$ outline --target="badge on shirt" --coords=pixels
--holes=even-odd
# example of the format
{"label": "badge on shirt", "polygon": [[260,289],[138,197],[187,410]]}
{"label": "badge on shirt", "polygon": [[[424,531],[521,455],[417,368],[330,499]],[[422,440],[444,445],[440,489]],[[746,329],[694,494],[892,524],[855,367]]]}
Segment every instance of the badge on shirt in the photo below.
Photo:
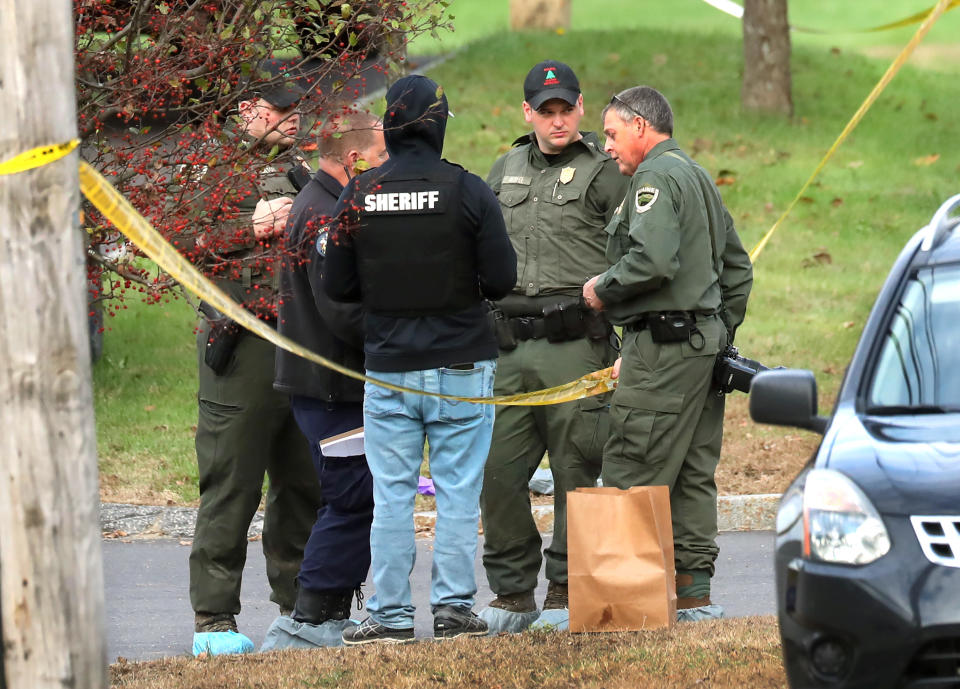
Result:
{"label": "badge on shirt", "polygon": [[328,242],[328,238],[329,234],[328,230],[322,230],[318,235],[316,245],[317,252],[323,257],[325,257]]}
{"label": "badge on shirt", "polygon": [[637,190],[635,200],[635,208],[637,213],[643,213],[650,209],[657,200],[659,193],[659,189],[649,186],[644,186]]}
{"label": "badge on shirt", "polygon": [[565,167],[561,169],[559,179],[560,183],[566,184],[573,180],[575,173],[575,167]]}

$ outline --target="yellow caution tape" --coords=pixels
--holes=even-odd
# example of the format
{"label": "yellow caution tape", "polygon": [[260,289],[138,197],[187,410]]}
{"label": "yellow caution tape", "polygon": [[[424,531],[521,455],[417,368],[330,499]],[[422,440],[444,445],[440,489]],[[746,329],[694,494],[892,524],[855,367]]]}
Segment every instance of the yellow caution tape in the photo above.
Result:
{"label": "yellow caution tape", "polygon": [[533,392],[493,397],[461,397],[434,393],[392,384],[363,375],[302,347],[295,342],[283,336],[237,304],[210,281],[163,238],[135,208],[95,169],[81,160],[79,170],[80,189],[94,206],[140,249],[184,287],[245,328],[285,350],[354,379],[370,382],[391,390],[475,403],[514,406],[537,406],[561,403],[608,392],[617,387],[610,368],[591,373],[563,385]]}
{"label": "yellow caution tape", "polygon": [[[885,31],[904,27],[921,21],[928,17],[933,11],[935,7],[932,7],[900,20],[871,28],[855,30],[824,30],[792,25],[788,27],[793,31],[817,34],[864,33]],[[744,14],[743,6],[729,0],[703,0],[708,4],[721,11],[740,20]],[[945,11],[949,11],[960,4],[960,0],[951,0]]]}
{"label": "yellow caution tape", "polygon": [[779,226],[796,205],[806,190],[821,171],[837,149],[857,125],[865,114],[909,57],[913,51],[936,21],[948,8],[960,3],[960,0],[941,0],[929,13],[926,20],[890,66],[855,113],[807,180],[783,213],[776,221],[750,253],[751,261],[755,261]]}
{"label": "yellow caution tape", "polygon": [[79,139],[74,139],[67,143],[37,147],[22,153],[6,161],[0,162],[0,175],[12,174],[32,169],[51,163],[64,157],[73,151],[79,144]]}
{"label": "yellow caution tape", "polygon": [[[868,29],[863,30],[863,32],[876,32],[899,28],[923,21],[932,14],[938,5],[917,13],[901,20]],[[951,0],[946,8],[940,14],[944,13],[960,5],[960,0]]]}

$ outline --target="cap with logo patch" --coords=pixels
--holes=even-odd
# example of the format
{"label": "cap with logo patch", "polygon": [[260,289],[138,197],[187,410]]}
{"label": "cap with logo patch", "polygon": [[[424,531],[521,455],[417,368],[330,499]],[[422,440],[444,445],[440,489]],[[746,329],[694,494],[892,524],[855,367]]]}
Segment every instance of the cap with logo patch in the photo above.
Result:
{"label": "cap with logo patch", "polygon": [[554,61],[543,61],[534,66],[529,72],[524,82],[524,99],[533,109],[537,109],[545,102],[551,99],[560,99],[575,105],[580,95],[579,81],[571,68],[562,62]]}
{"label": "cap with logo patch", "polygon": [[260,97],[276,108],[286,110],[298,102],[305,94],[305,90],[298,82],[298,77],[290,61],[275,59],[267,59],[260,63],[259,70],[269,76],[261,85],[251,89],[251,95]]}

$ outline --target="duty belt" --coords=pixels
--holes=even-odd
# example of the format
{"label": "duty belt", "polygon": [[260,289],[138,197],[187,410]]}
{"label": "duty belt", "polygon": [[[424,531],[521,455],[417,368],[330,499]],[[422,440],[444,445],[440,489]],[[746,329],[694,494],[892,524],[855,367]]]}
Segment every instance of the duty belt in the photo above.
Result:
{"label": "duty belt", "polygon": [[658,320],[665,316],[668,317],[679,315],[687,316],[696,320],[697,317],[709,317],[717,314],[717,310],[707,311],[678,311],[648,312],[641,314],[633,321],[623,326],[625,330],[638,332],[648,328],[651,322]]}
{"label": "duty belt", "polygon": [[507,320],[516,340],[520,340],[541,339],[547,336],[546,321],[541,315],[537,317],[512,317]]}

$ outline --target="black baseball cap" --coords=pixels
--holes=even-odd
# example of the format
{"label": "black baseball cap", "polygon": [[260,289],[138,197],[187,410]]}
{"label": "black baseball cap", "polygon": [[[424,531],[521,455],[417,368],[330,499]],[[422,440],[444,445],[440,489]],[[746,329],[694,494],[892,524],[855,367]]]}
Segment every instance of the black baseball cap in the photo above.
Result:
{"label": "black baseball cap", "polygon": [[535,110],[548,100],[558,98],[574,105],[580,95],[580,88],[578,80],[572,69],[567,65],[561,62],[548,60],[539,63],[530,70],[524,82],[524,100]]}
{"label": "black baseball cap", "polygon": [[274,59],[269,59],[262,62],[259,66],[260,71],[270,74],[270,80],[255,90],[254,94],[280,110],[284,110],[295,104],[305,95],[305,90],[296,82],[297,76],[291,69],[289,61]]}

